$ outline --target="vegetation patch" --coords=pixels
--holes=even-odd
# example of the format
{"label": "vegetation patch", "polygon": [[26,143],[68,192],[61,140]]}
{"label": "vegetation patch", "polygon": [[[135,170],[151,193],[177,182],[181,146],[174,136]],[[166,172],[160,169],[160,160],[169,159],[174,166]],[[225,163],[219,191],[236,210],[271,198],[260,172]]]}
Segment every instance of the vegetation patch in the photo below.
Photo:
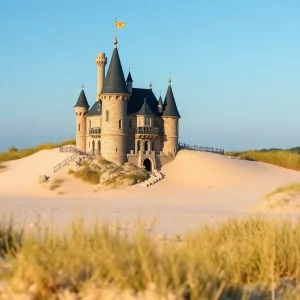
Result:
{"label": "vegetation patch", "polygon": [[61,185],[61,184],[63,181],[63,179],[58,178],[54,178],[54,179],[50,181],[49,185],[49,189],[52,191],[58,189]]}
{"label": "vegetation patch", "polygon": [[78,166],[74,161],[74,168],[70,168],[68,171],[69,174],[73,174],[74,176],[92,184],[100,184],[106,187],[115,188],[119,186],[126,186],[133,185],[139,182],[145,181],[148,177],[148,173],[144,169],[138,168],[134,166],[126,164],[121,166],[116,165],[101,158],[97,160],[86,162],[88,161],[84,161]]}
{"label": "vegetation patch", "polygon": [[[0,263],[0,299],[28,299],[29,295],[34,295],[33,299],[113,299],[104,291],[116,292],[114,299],[121,299],[120,294],[128,291],[139,299],[248,299],[276,299],[298,299],[296,286],[299,281],[300,251],[300,218],[297,222],[268,220],[258,216],[244,219],[231,219],[213,226],[204,226],[198,232],[182,236],[176,235],[174,239],[157,239],[151,236],[143,225],[138,225],[129,236],[129,231],[121,224],[96,224],[88,229],[81,221],[74,222],[64,234],[54,234],[52,228],[37,228],[38,235],[34,232],[15,236],[12,228],[1,227],[0,236],[11,242],[0,244],[6,263]],[[169,293],[174,298],[166,298]],[[66,298],[60,298],[63,293]]]}
{"label": "vegetation patch", "polygon": [[49,143],[47,143],[41,144],[33,148],[28,148],[19,150],[14,146],[10,147],[7,152],[0,152],[0,162],[2,162],[12,160],[20,159],[31,155],[42,150],[48,150],[56,148],[67,145],[75,145],[76,141],[72,139],[71,140],[67,140],[57,144]]}
{"label": "vegetation patch", "polygon": [[226,152],[225,155],[251,161],[255,161],[262,162],[289,169],[296,170],[300,171],[300,158],[299,147],[289,149],[285,150],[275,149],[271,149],[253,150],[242,152]]}

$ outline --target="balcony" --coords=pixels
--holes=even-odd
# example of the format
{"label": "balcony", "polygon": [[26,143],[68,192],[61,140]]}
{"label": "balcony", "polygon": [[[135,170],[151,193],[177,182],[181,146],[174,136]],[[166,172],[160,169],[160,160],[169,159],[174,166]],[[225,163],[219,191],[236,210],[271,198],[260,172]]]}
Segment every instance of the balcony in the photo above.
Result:
{"label": "balcony", "polygon": [[100,135],[101,133],[101,128],[99,127],[93,127],[95,128],[90,128],[89,130],[89,134],[92,135]]}
{"label": "balcony", "polygon": [[159,128],[155,127],[149,127],[145,126],[143,127],[137,127],[136,132],[136,136],[139,138],[153,138],[158,135],[159,132]]}

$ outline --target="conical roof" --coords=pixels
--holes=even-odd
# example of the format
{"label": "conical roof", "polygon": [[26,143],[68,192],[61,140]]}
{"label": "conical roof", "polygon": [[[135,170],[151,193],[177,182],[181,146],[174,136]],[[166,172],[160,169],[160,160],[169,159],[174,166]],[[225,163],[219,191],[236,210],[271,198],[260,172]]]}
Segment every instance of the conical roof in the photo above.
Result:
{"label": "conical roof", "polygon": [[124,77],[124,75],[121,63],[119,56],[117,47],[115,47],[112,56],[108,70],[107,74],[106,75],[101,93],[102,94],[106,93],[119,94],[128,94],[128,92]]}
{"label": "conical roof", "polygon": [[89,108],[89,104],[88,104],[83,88],[82,90],[77,101],[76,105],[73,107],[85,107]]}
{"label": "conical roof", "polygon": [[158,105],[162,107],[163,105],[162,99],[160,94],[160,96],[158,100]]}
{"label": "conical roof", "polygon": [[177,107],[173,93],[171,86],[169,84],[165,99],[163,107],[163,116],[172,117],[176,117],[180,118],[181,117],[178,111]]}
{"label": "conical roof", "polygon": [[126,82],[133,82],[130,70],[129,72],[126,80]]}
{"label": "conical roof", "polygon": [[148,99],[144,98],[144,102],[141,108],[140,109],[136,114],[137,115],[155,116],[151,109],[150,108],[147,102],[147,100]]}

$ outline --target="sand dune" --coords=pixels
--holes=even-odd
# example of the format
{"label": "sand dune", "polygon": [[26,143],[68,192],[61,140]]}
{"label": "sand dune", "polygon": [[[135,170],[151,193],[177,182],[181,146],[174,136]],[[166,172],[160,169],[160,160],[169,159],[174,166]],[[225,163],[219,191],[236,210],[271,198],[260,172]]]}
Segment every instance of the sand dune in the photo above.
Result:
{"label": "sand dune", "polygon": [[[300,180],[300,172],[285,169],[262,163],[239,160],[233,160],[223,155],[182,150],[178,154],[175,160],[161,169],[166,178],[147,188],[135,185],[124,189],[107,191],[100,190],[95,194],[95,186],[82,182],[67,174],[67,166],[54,174],[53,169],[54,165],[71,156],[71,153],[60,153],[58,149],[44,150],[26,158],[5,163],[8,167],[5,172],[0,174],[0,214],[15,213],[20,220],[26,215],[27,219],[33,221],[37,212],[43,212],[45,220],[49,219],[50,210],[54,210],[59,224],[74,216],[74,207],[88,219],[95,217],[114,221],[118,219],[130,225],[139,215],[147,221],[157,217],[158,230],[167,234],[181,232],[199,225],[199,223],[229,216],[240,216],[248,212],[267,193],[281,185]],[[44,174],[64,179],[61,189],[65,193],[61,196],[55,191],[50,191],[46,189],[38,182],[39,176]]]}

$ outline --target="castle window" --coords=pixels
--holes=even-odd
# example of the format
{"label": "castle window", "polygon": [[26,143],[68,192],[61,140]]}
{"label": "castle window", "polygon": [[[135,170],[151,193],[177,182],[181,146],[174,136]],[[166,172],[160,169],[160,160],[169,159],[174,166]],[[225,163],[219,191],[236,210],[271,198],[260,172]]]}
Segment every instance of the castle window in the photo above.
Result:
{"label": "castle window", "polygon": [[98,111],[100,111],[100,103],[98,103],[97,106]]}
{"label": "castle window", "polygon": [[145,141],[144,148],[145,151],[148,151],[149,149],[149,145],[148,147],[149,143],[148,141]]}
{"label": "castle window", "polygon": [[151,125],[151,121],[150,117],[145,117],[144,121],[144,125],[146,126],[150,126]]}
{"label": "castle window", "polygon": [[89,149],[90,147],[90,140],[89,142]]}
{"label": "castle window", "polygon": [[106,110],[106,122],[110,121],[109,120],[109,112],[110,111]]}
{"label": "castle window", "polygon": [[122,120],[120,118],[119,123],[119,129],[122,129]]}
{"label": "castle window", "polygon": [[89,120],[89,128],[91,128],[91,120]]}
{"label": "castle window", "polygon": [[132,119],[130,117],[129,122],[129,128],[132,128]]}
{"label": "castle window", "polygon": [[78,124],[78,131],[80,131],[80,124]]}
{"label": "castle window", "polygon": [[141,142],[139,140],[137,143],[137,151],[140,151],[141,149]]}
{"label": "castle window", "polygon": [[116,147],[116,151],[117,153],[117,149]]}

